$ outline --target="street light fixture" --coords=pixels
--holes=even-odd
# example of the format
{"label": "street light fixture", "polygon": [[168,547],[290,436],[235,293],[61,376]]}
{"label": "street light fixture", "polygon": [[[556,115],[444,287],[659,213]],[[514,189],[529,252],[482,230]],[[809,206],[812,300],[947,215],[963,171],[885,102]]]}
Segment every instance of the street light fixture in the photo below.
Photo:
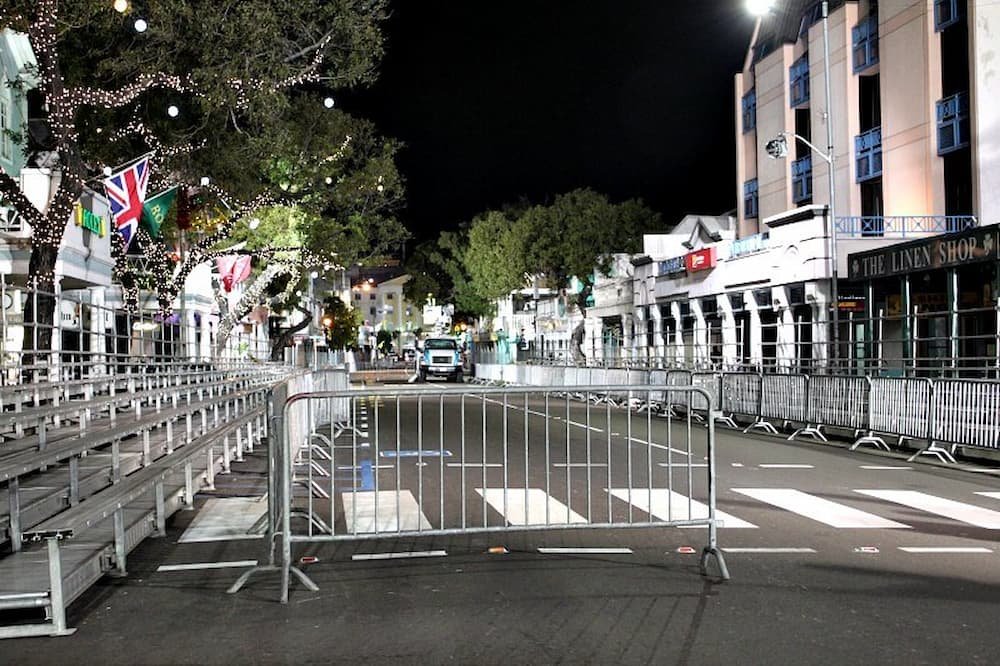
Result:
{"label": "street light fixture", "polygon": [[[792,136],[806,145],[828,163],[829,204],[827,210],[827,222],[829,227],[831,268],[831,297],[833,308],[833,350],[832,359],[835,369],[839,369],[840,352],[838,267],[837,234],[835,210],[836,194],[831,93],[830,51],[829,46],[829,0],[822,0],[821,7],[823,37],[825,98],[826,108],[823,114],[826,125],[827,145],[825,152],[821,150],[804,138],[793,133],[783,132],[766,144],[765,149],[769,156],[775,159],[787,156],[787,137]],[[758,27],[764,15],[772,9],[775,0],[747,0],[747,10],[758,17]]]}

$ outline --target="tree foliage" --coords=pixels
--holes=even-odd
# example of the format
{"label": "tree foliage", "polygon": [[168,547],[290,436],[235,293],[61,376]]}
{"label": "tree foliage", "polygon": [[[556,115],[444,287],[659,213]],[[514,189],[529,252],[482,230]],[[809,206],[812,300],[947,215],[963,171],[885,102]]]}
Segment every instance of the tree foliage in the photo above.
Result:
{"label": "tree foliage", "polygon": [[468,247],[468,229],[462,228],[457,231],[444,231],[435,239],[418,245],[406,263],[406,270],[412,277],[404,287],[404,296],[421,308],[427,301],[429,296],[439,301],[453,304],[458,318],[486,316],[492,312],[491,302],[477,293],[466,268],[464,257]]}
{"label": "tree foliage", "polygon": [[359,328],[362,322],[360,311],[348,306],[338,296],[332,296],[323,302],[323,321],[327,343],[331,349],[352,349],[356,347]]}

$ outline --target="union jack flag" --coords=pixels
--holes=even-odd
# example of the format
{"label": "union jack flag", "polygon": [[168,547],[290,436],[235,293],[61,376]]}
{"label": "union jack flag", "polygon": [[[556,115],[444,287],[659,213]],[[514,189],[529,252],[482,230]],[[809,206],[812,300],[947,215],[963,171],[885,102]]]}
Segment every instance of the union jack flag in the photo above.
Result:
{"label": "union jack flag", "polygon": [[136,234],[143,209],[148,182],[149,158],[145,157],[117,174],[112,175],[104,181],[115,226],[123,239],[126,252]]}

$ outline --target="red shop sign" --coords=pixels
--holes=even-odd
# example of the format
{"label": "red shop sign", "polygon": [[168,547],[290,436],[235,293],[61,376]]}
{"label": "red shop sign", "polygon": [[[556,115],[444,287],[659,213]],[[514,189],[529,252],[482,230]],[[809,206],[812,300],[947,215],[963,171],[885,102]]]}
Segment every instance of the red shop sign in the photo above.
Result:
{"label": "red shop sign", "polygon": [[717,262],[716,247],[710,247],[687,254],[685,258],[685,264],[688,272],[696,272],[710,269],[715,267]]}

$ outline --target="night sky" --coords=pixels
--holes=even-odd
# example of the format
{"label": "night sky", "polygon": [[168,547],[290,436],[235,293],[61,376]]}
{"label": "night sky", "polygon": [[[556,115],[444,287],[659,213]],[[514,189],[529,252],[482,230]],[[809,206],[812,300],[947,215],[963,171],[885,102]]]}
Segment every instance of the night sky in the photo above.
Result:
{"label": "night sky", "polygon": [[407,208],[401,217],[419,241],[433,237],[484,210],[526,198],[535,204],[572,188],[589,186],[617,200],[638,196],[662,213],[670,226],[688,212],[719,214],[735,208],[733,76],[740,69],[754,21],[743,9],[745,0],[545,0],[496,2],[448,0],[396,0],[387,27],[387,52],[374,87],[340,96],[342,108],[374,120],[382,132],[405,143],[398,162],[407,182]]}

